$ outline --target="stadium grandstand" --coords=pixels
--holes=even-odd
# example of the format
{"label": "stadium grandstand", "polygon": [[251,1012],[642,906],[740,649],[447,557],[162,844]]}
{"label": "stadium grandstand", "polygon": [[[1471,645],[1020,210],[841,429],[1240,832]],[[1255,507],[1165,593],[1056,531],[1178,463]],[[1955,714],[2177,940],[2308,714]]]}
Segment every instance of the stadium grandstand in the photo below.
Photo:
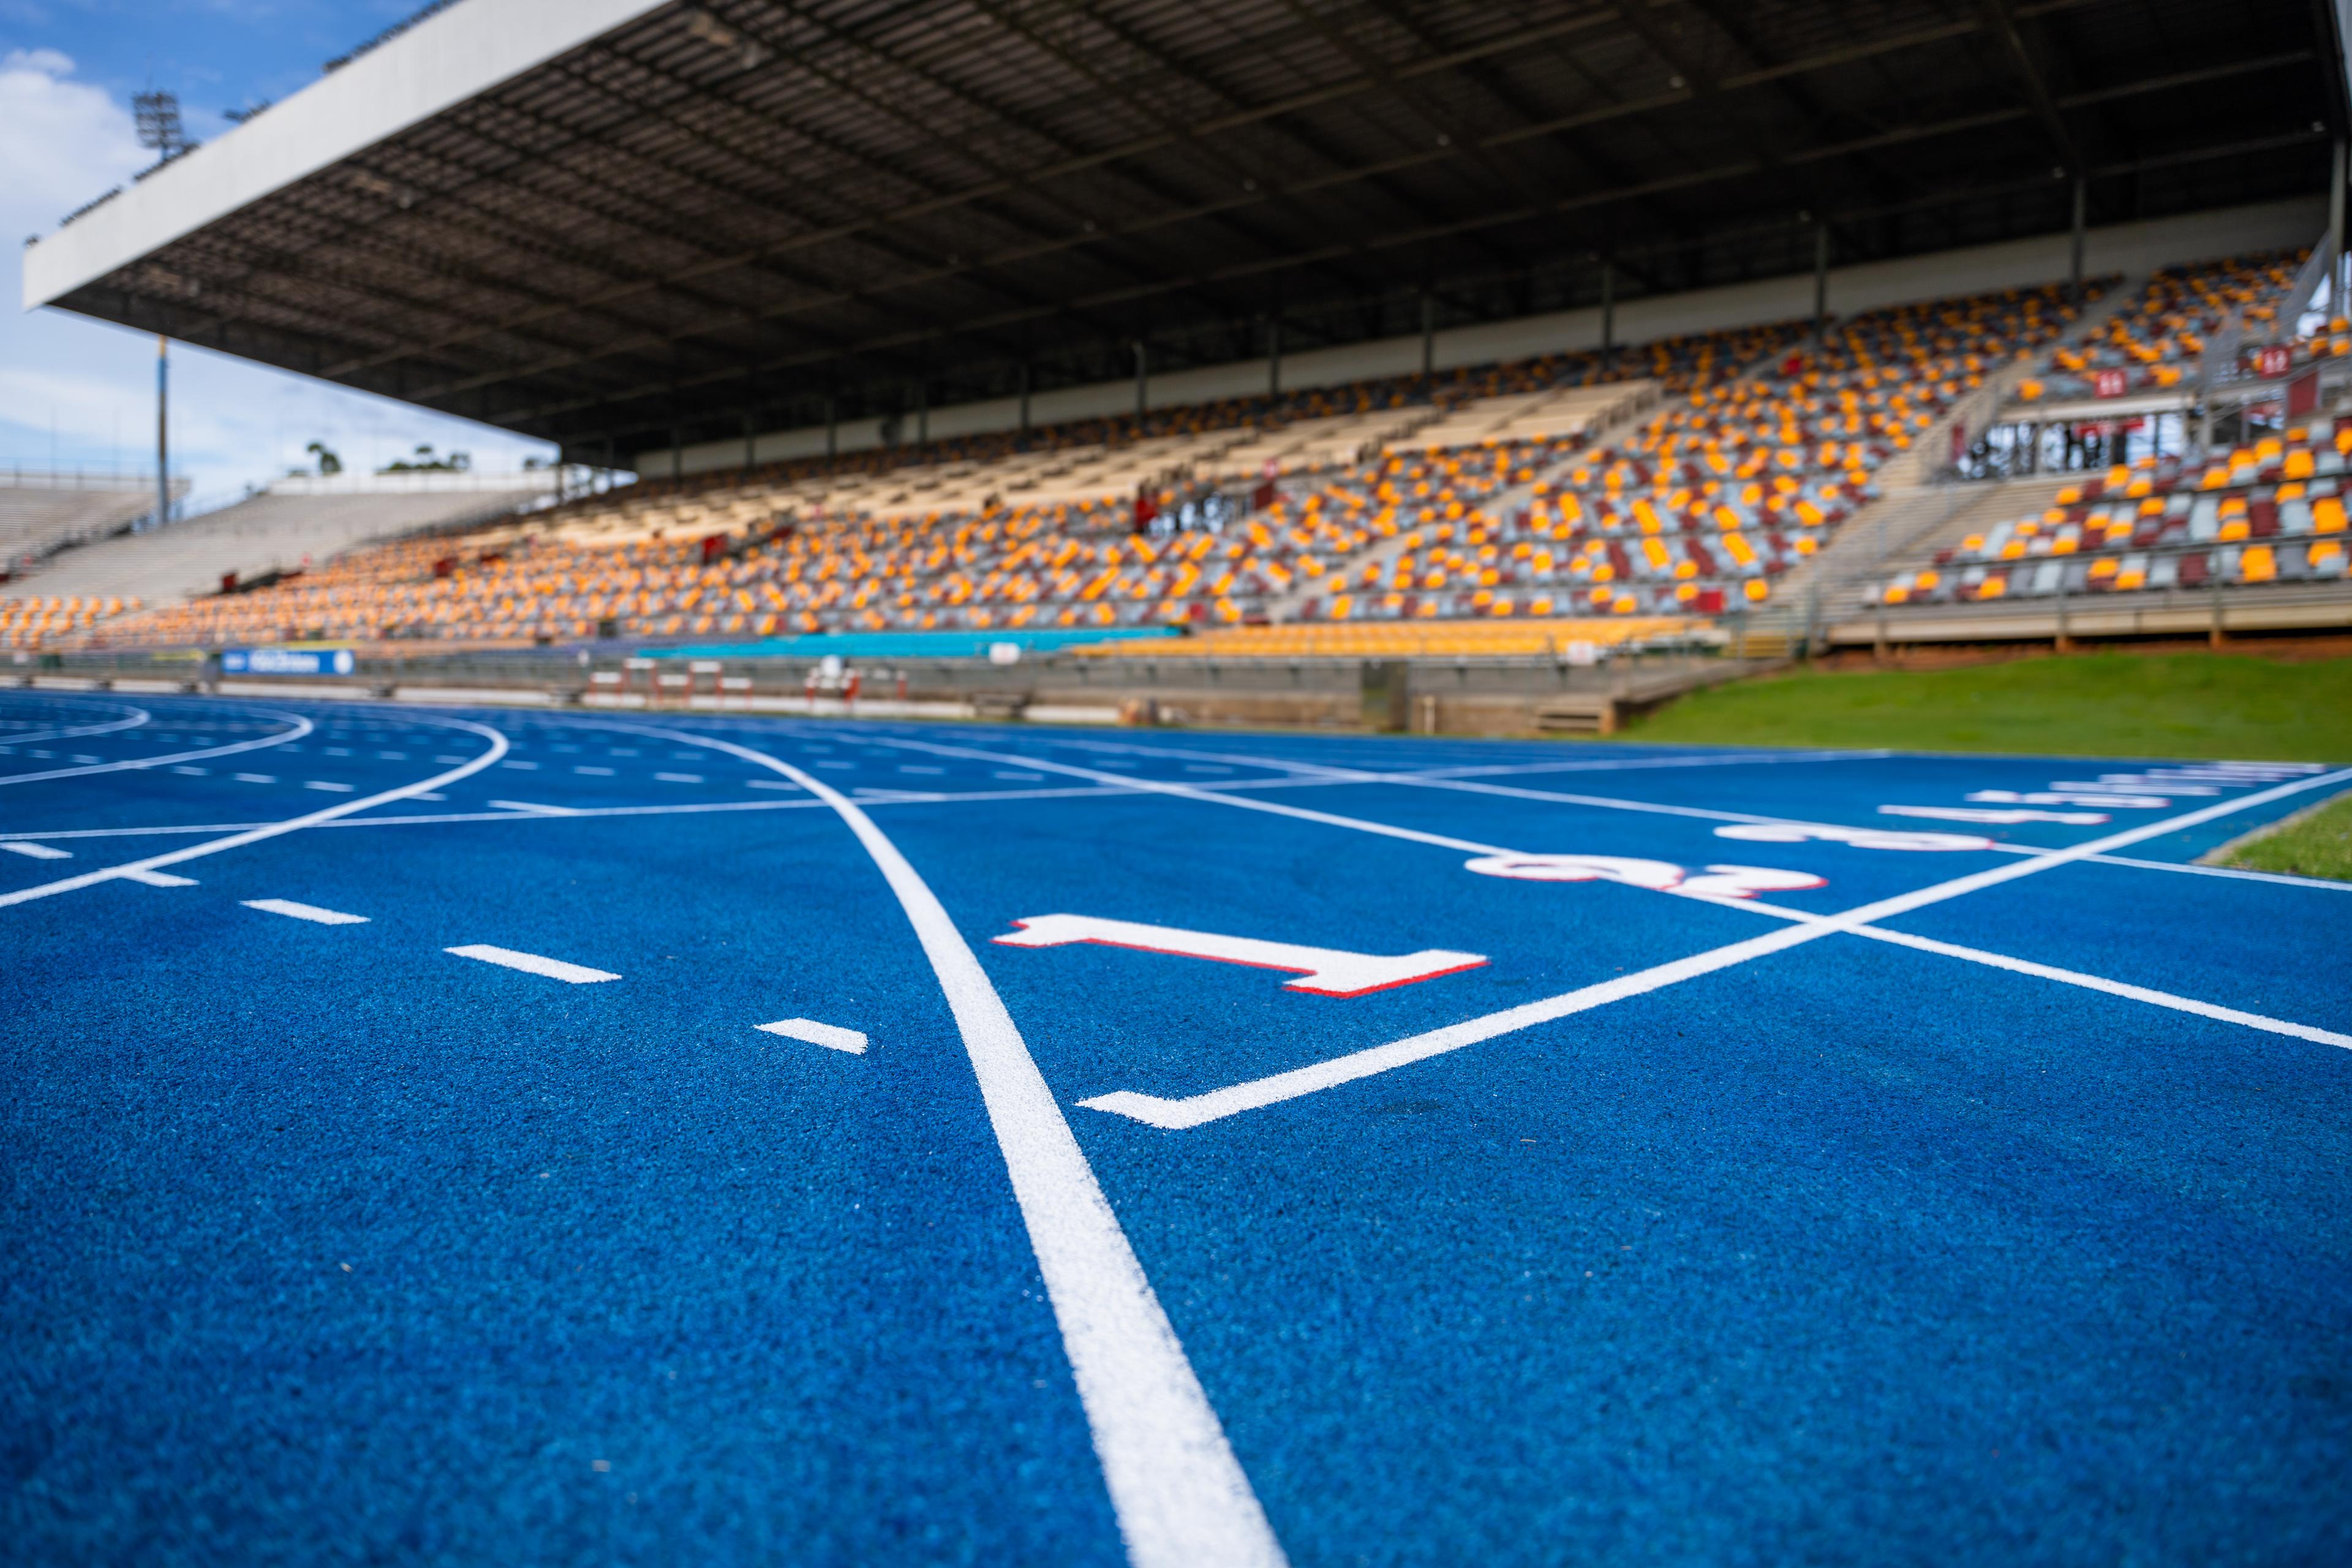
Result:
{"label": "stadium grandstand", "polygon": [[1778,629],[1783,646],[1958,635],[1934,607],[2339,582],[2332,475],[2264,476],[2331,461],[2344,329],[2323,311],[2341,255],[2342,49],[2326,12],[2265,11],[2248,27],[2178,0],[2066,0],[1974,11],[1890,4],[1860,30],[1805,5],[1746,17],[1704,5],[1314,12],[1100,5],[1066,31],[978,5],[915,11],[472,0],[436,6],[336,64],[324,81],[88,209],[27,250],[26,297],[541,437],[609,479],[555,505],[520,497],[473,518],[285,494],[53,562],[5,633],[21,651],[150,650],[329,638],[402,650],[577,646],[602,658],[714,638],[807,658],[822,636],[1159,630],[1164,649],[1297,646],[1278,626],[1410,621],[1433,650],[1477,620],[1538,620],[1569,641]]}
{"label": "stadium grandstand", "polygon": [[[1393,1565],[2352,1563],[2352,0],[437,0],[270,103],[254,65],[228,129],[193,147],[159,87],[121,105],[8,29],[126,7],[0,5],[0,113],[30,76],[163,154],[26,245],[24,302],[526,437],[514,474],[431,458],[357,475],[336,457],[209,508],[139,476],[0,475],[1,1564]],[[334,6],[150,4],[175,26],[278,43]]]}

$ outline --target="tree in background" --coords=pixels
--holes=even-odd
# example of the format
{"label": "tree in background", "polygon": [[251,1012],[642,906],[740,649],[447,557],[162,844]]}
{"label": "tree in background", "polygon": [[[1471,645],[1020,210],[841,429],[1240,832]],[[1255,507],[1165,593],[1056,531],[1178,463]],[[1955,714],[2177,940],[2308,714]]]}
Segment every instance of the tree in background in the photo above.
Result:
{"label": "tree in background", "polygon": [[343,466],[339,455],[320,440],[311,440],[304,450],[317,459],[317,472],[322,477],[341,474]]}
{"label": "tree in background", "polygon": [[419,444],[415,449],[411,458],[395,460],[378,471],[383,474],[415,472],[461,472],[470,469],[470,455],[464,451],[454,451],[446,458],[437,457],[432,444]]}

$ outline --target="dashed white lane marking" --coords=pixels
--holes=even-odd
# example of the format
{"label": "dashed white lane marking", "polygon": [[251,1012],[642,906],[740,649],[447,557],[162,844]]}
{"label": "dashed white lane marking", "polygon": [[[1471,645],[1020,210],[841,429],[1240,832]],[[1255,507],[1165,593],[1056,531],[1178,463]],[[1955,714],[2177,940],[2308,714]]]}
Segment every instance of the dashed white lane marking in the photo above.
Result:
{"label": "dashed white lane marking", "polygon": [[70,852],[39,843],[22,841],[0,842],[0,848],[24,857],[39,859],[58,859],[72,858]]}
{"label": "dashed white lane marking", "polygon": [[171,771],[176,774],[190,776],[205,776],[209,774],[209,770],[200,766],[183,765],[173,767]]}
{"label": "dashed white lane marking", "polygon": [[897,770],[902,773],[937,775],[943,774],[945,770],[940,767],[912,764],[900,764]]}
{"label": "dashed white lane marking", "polygon": [[868,1037],[863,1033],[803,1018],[793,1018],[755,1026],[761,1031],[800,1040],[849,1054],[864,1054],[867,1049]]}
{"label": "dashed white lane marking", "polygon": [[795,791],[800,787],[785,780],[748,780],[748,786],[753,789]]}
{"label": "dashed white lane marking", "polygon": [[577,815],[572,809],[560,806],[519,801],[493,799],[487,804],[498,808],[531,815],[551,816],[566,816]]}
{"label": "dashed white lane marking", "polygon": [[444,949],[448,953],[578,984],[612,981],[622,978],[616,973],[488,944],[469,944]]}
{"label": "dashed white lane marking", "polygon": [[149,868],[132,868],[117,873],[121,879],[157,888],[173,888],[197,885],[195,879]]}
{"label": "dashed white lane marking", "polygon": [[518,771],[537,771],[539,766],[536,762],[509,760],[499,764],[502,768]]}
{"label": "dashed white lane marking", "polygon": [[303,787],[310,790],[330,793],[354,793],[355,786],[349,784],[329,781],[305,781]]}
{"label": "dashed white lane marking", "polygon": [[335,925],[369,922],[369,917],[333,910],[289,900],[265,899],[241,901],[243,907],[321,924]]}
{"label": "dashed white lane marking", "polygon": [[241,773],[233,775],[235,781],[266,784],[277,783],[275,776],[254,773]]}
{"label": "dashed white lane marking", "polygon": [[614,775],[616,770],[607,767],[590,765],[575,765],[572,771],[576,774],[591,776],[609,777]]}
{"label": "dashed white lane marking", "polygon": [[461,763],[469,760],[457,755],[436,754],[432,760],[436,763]]}
{"label": "dashed white lane marking", "polygon": [[699,784],[705,782],[703,775],[698,774],[663,772],[653,775],[656,781],[687,784]]}

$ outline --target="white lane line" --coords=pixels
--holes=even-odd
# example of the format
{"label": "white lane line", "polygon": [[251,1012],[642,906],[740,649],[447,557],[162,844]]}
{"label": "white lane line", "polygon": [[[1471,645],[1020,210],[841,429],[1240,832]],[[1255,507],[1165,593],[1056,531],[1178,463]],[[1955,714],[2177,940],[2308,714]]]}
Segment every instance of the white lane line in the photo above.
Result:
{"label": "white lane line", "polygon": [[1130,1561],[1139,1568],[1278,1568],[1285,1557],[1174,1331],[1069,1125],[986,973],[929,886],[858,805],[816,777],[766,753],[717,738],[635,728],[630,731],[719,750],[791,778],[827,805],[859,840],[897,898],[940,984],[971,1060],[1056,1317]]}
{"label": "white lane line", "polygon": [[143,726],[152,720],[149,711],[133,706],[93,702],[92,706],[114,708],[127,717],[97,724],[58,727],[17,732],[0,732],[0,748],[117,732]]}
{"label": "white lane line", "polygon": [[2260,882],[2312,889],[2352,893],[2352,881],[2338,881],[2242,868],[2158,861],[2122,857],[2092,857],[2094,863],[2182,873],[2199,876]]}
{"label": "white lane line", "polygon": [[208,776],[210,770],[200,766],[184,765],[173,767],[171,771],[176,774],[187,776]]}
{"label": "white lane line", "polygon": [[240,900],[244,907],[262,911],[327,925],[368,923],[369,917],[337,911],[293,900],[278,899]]}
{"label": "white lane line", "polygon": [[121,879],[157,888],[175,888],[197,885],[196,879],[149,868],[140,868],[121,871]]}
{"label": "white lane line", "polygon": [[868,1047],[868,1037],[863,1033],[803,1018],[792,1018],[754,1026],[761,1031],[800,1040],[849,1054],[864,1054]]}
{"label": "white lane line", "polygon": [[313,780],[305,782],[302,787],[309,790],[325,793],[354,793],[355,786],[346,783]]}
{"label": "white lane line", "polygon": [[275,776],[247,773],[239,773],[233,775],[235,781],[264,784],[277,783]]}
{"label": "white lane line", "polygon": [[506,753],[509,743],[503,732],[468,720],[417,715],[411,721],[466,730],[490,742],[482,754],[457,768],[408,785],[341,802],[304,815],[268,824],[134,862],[103,868],[46,884],[0,894],[0,908],[92,886],[102,881],[145,872],[328,823],[389,802],[415,797],[439,785],[455,783],[490,765]]}
{"label": "white lane line", "polygon": [[578,809],[550,805],[492,798],[488,804],[509,812],[537,816],[561,817],[583,815]]}
{"label": "white lane line", "polygon": [[37,842],[23,840],[0,841],[0,848],[25,857],[38,859],[59,859],[71,858],[71,852]]}
{"label": "white lane line", "polygon": [[592,765],[575,765],[572,771],[576,774],[589,776],[608,777],[614,776],[616,770],[609,767]]}
{"label": "white lane line", "polygon": [[614,981],[622,977],[617,973],[488,944],[468,944],[444,949],[447,953],[578,984]]}
{"label": "white lane line", "polygon": [[1928,938],[1874,926],[1855,929],[1852,934],[2080,987],[2258,1030],[2352,1049],[2352,1036],[2232,1008],[2174,994]]}
{"label": "white lane line", "polygon": [[[1078,1103],[1171,1130],[1192,1127],[1339,1086],[1615,1001],[1657,990],[1832,934],[1853,932],[1874,922],[2345,779],[2352,779],[2350,769],[2207,807],[2027,860],[2018,860],[1828,916],[1801,916],[1780,930],[1525,1005],[1262,1079],[1178,1100],[1119,1091]],[[1939,942],[1931,951],[2051,979],[2068,979],[2074,973]],[[2160,994],[2105,981],[2095,988],[2149,1001]],[[1736,900],[1706,900],[1790,919],[1796,912]],[[2267,1019],[2258,1026],[2280,1033],[2302,1033],[2307,1026]],[[2250,1020],[2260,1016],[2221,1008],[2207,1015]]]}
{"label": "white lane line", "polygon": [[91,706],[115,708],[125,714],[124,718],[93,725],[58,727],[17,733],[0,732],[0,744],[12,746],[115,732],[142,726],[150,721],[151,716],[148,711],[131,705],[92,703]]}
{"label": "white lane line", "polygon": [[700,784],[705,782],[704,776],[699,774],[663,772],[653,774],[656,781],[686,784]]}
{"label": "white lane line", "polygon": [[267,710],[241,709],[289,722],[290,729],[271,736],[219,746],[135,759],[50,770],[43,772],[0,776],[0,785],[19,784],[122,771],[145,769],[286,745],[312,732],[315,727],[311,721],[295,714]]}

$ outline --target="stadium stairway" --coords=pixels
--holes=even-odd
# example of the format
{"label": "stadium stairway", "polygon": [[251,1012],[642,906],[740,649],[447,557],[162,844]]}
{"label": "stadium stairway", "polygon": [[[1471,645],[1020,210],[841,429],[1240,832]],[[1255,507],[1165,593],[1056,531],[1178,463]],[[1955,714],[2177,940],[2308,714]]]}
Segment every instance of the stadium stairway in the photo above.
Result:
{"label": "stadium stairway", "polygon": [[0,597],[72,595],[138,599],[152,606],[168,605],[218,590],[226,574],[246,580],[319,563],[341,552],[428,528],[471,526],[509,511],[538,491],[520,489],[510,492],[438,492],[331,497],[259,495],[225,509],[137,536],[104,540],[58,553],[38,575],[0,587]]}
{"label": "stadium stairway", "polygon": [[[2021,384],[2041,372],[2047,353],[2038,353],[2019,358],[1945,412],[1910,447],[1878,470],[1882,493],[1829,537],[1824,546],[1788,574],[1775,590],[1784,613],[1817,625],[1854,616],[1872,601],[1875,583],[1888,572],[1925,559],[2014,507],[2021,510],[2042,508],[2064,481],[2036,479],[2003,483],[1939,481],[1937,476],[1948,466],[1954,430],[1979,431],[1999,417]],[[2091,304],[2068,334],[2070,338],[2092,331],[2137,300],[2145,279],[2128,277],[2105,280],[2104,296]]]}
{"label": "stadium stairway", "polygon": [[[152,479],[103,484],[85,483],[79,477],[24,474],[0,479],[0,576],[14,577],[37,569],[42,560],[87,541],[121,531],[155,510],[155,493]],[[187,486],[184,479],[174,485],[174,496],[184,495]]]}

